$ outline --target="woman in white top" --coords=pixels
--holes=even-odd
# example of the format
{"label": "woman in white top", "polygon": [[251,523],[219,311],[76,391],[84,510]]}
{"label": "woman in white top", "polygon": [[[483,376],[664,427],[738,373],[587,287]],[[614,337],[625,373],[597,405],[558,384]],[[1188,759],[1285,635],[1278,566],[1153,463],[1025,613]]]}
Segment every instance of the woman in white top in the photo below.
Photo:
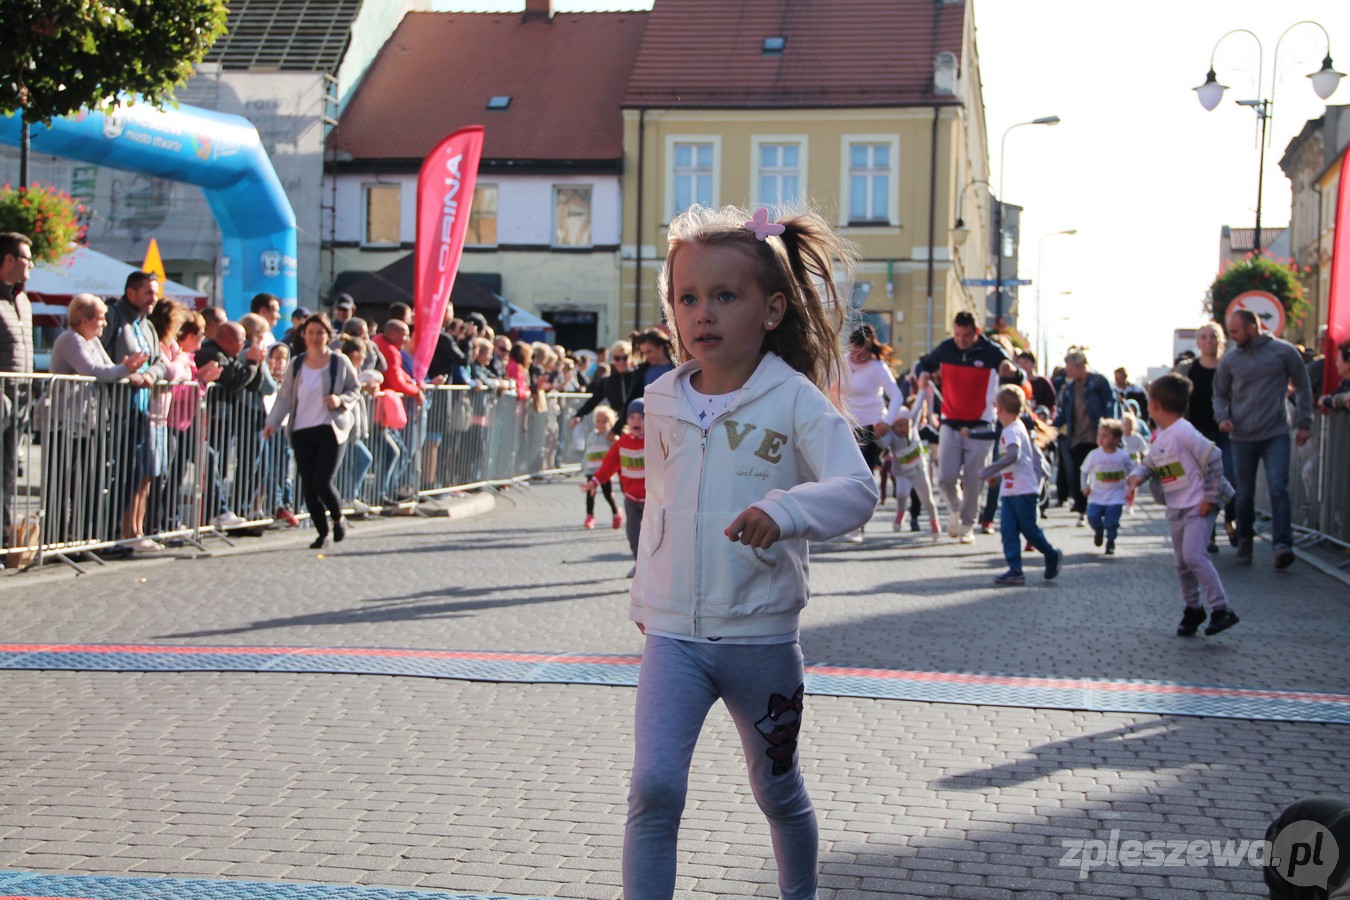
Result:
{"label": "woman in white top", "polygon": [[[108,458],[95,443],[107,431],[106,411],[109,405],[97,403],[101,388],[80,380],[52,379],[40,408],[46,411],[48,431],[43,434],[45,464],[43,487],[47,513],[44,543],[99,540],[108,526],[99,523],[99,502],[109,474],[96,471],[97,460]],[[106,326],[107,304],[91,293],[76,294],[67,308],[67,329],[54,342],[49,369],[53,375],[82,375],[110,384],[130,376],[142,381],[135,373],[148,357],[144,352],[129,354],[119,363],[113,363],[99,338]],[[163,549],[158,543],[143,537],[130,547],[143,551]]]}
{"label": "woman in white top", "polygon": [[[888,409],[902,404],[902,395],[888,362],[892,349],[879,341],[872,325],[864,323],[850,333],[848,359],[850,372],[844,406],[854,425],[855,438],[870,470],[875,474],[880,465],[882,449],[879,440],[890,431]],[[848,534],[845,539],[850,542],[862,542],[862,528]]]}
{"label": "woman in white top", "polygon": [[356,371],[347,357],[330,349],[332,329],[323,313],[306,318],[302,328],[305,352],[296,356],[288,366],[263,430],[263,440],[269,439],[284,422],[293,449],[297,473],[317,535],[310,548],[320,549],[327,545],[331,515],[333,540],[339,542],[345,538],[346,524],[333,479],[343,459],[346,441],[354,424],[352,409],[358,400],[359,388]]}
{"label": "woman in white top", "polygon": [[879,465],[881,448],[876,439],[889,432],[889,407],[901,405],[902,395],[888,361],[892,349],[879,341],[872,326],[865,322],[851,333],[849,343],[849,357],[850,376],[845,406],[848,413],[855,423],[857,440],[870,469],[875,472]]}

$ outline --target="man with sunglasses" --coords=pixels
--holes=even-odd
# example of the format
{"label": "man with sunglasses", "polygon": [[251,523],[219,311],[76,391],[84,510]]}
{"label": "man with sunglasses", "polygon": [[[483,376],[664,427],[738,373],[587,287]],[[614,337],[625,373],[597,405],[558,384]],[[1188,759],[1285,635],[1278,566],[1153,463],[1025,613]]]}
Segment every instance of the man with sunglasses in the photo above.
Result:
{"label": "man with sunglasses", "polygon": [[1213,406],[1219,429],[1231,435],[1237,478],[1236,510],[1239,564],[1251,564],[1253,551],[1257,465],[1264,465],[1270,500],[1275,568],[1284,569],[1294,562],[1291,500],[1288,489],[1291,460],[1289,402],[1289,386],[1294,387],[1296,443],[1301,447],[1308,442],[1311,432],[1313,405],[1311,385],[1301,355],[1295,346],[1264,332],[1256,316],[1247,309],[1229,310],[1225,323],[1232,345],[1220,360],[1214,379]]}
{"label": "man with sunglasses", "polygon": [[609,350],[608,356],[611,366],[611,372],[607,377],[594,383],[591,395],[577,411],[571,423],[574,428],[602,402],[606,403],[617,413],[614,434],[620,433],[626,418],[626,410],[630,402],[643,396],[645,385],[640,371],[632,365],[633,348],[629,341],[622,340],[615,343]]}

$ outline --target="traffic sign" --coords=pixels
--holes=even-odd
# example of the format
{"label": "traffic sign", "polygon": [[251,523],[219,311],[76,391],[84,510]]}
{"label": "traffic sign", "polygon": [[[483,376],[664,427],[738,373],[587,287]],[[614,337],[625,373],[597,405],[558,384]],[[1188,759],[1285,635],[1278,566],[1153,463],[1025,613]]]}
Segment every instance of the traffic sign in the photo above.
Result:
{"label": "traffic sign", "polygon": [[1282,335],[1286,324],[1286,317],[1284,305],[1277,297],[1268,292],[1257,290],[1250,290],[1239,295],[1230,302],[1229,309],[1244,309],[1255,315],[1263,327],[1278,337]]}
{"label": "traffic sign", "polygon": [[975,286],[998,287],[1000,284],[1005,287],[1027,285],[1033,284],[1031,280],[1005,278],[1001,282],[997,279],[979,278],[962,279],[962,286]]}

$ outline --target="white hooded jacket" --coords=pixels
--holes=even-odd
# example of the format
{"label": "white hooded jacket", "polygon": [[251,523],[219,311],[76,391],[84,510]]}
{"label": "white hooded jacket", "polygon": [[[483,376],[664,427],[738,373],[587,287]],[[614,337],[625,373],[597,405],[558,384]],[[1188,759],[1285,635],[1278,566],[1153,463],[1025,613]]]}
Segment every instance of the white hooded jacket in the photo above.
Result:
{"label": "white hooded jacket", "polygon": [[[776,355],[768,353],[726,412],[700,427],[681,384],[701,367],[696,361],[687,362],[646,388],[647,497],[629,617],[655,631],[696,637],[769,636],[794,632],[809,596],[807,541],[830,539],[866,524],[875,508],[879,494],[847,421],[811,382]],[[737,516],[752,505],[770,515],[781,531],[780,539],[765,551],[728,540],[724,531]]]}

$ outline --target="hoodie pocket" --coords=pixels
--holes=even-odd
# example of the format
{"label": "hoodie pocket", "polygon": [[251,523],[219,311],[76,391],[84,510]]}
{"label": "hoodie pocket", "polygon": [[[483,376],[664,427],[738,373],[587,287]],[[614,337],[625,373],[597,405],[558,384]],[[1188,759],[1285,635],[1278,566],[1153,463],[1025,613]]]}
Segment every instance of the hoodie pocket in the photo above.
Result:
{"label": "hoodie pocket", "polygon": [[666,513],[665,509],[660,509],[656,525],[657,525],[656,534],[649,551],[649,555],[655,555],[661,548],[665,542],[666,534]]}
{"label": "hoodie pocket", "polygon": [[705,612],[724,617],[736,617],[756,614],[771,609],[773,605],[773,585],[780,564],[773,549],[761,550],[737,542],[733,543],[718,535],[720,542],[705,554],[702,590],[705,601]]}

